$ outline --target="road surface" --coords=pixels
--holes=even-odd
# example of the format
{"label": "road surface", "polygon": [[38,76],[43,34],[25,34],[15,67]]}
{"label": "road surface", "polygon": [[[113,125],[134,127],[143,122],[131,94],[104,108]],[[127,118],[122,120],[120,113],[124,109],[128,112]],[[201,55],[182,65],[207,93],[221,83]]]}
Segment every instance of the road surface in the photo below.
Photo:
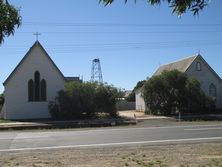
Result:
{"label": "road surface", "polygon": [[178,126],[160,127],[155,127],[133,128],[131,127],[110,129],[108,128],[103,128],[96,130],[84,130],[80,131],[72,130],[62,130],[54,131],[56,130],[38,131],[20,131],[0,132],[0,152],[16,151],[35,150],[40,150],[56,149],[88,147],[120,146],[148,144],[152,145],[157,144],[182,143],[199,142],[218,141],[222,141],[222,124],[217,124],[213,125]]}

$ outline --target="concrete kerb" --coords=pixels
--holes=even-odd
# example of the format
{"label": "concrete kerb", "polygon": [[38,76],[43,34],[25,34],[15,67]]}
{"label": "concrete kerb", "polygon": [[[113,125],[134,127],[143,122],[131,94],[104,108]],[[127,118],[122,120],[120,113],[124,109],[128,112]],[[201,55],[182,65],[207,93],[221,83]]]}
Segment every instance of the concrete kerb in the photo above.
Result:
{"label": "concrete kerb", "polygon": [[62,128],[74,128],[93,127],[107,127],[112,126],[131,125],[136,125],[136,120],[132,119],[103,119],[99,120],[82,120],[64,121],[33,121],[22,122],[4,123],[0,123],[0,130],[8,130],[12,129],[13,130],[32,129],[39,129],[43,128],[43,129]]}

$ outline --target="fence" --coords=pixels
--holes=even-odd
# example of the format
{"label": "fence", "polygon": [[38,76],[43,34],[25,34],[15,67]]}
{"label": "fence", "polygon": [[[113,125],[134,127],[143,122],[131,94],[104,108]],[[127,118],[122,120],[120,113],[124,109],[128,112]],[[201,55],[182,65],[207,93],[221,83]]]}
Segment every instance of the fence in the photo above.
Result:
{"label": "fence", "polygon": [[135,102],[129,102],[125,100],[121,100],[123,101],[118,101],[116,105],[116,107],[118,111],[129,110],[135,110]]}

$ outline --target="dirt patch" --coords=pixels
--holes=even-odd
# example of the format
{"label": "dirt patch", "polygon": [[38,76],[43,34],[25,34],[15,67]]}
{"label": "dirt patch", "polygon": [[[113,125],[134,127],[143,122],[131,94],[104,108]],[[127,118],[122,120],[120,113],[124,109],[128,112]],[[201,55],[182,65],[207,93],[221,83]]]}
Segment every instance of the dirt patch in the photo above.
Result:
{"label": "dirt patch", "polygon": [[137,118],[135,119],[139,120],[143,119],[141,120],[145,120],[148,119],[146,120],[159,119],[169,119],[170,117],[163,116],[151,115],[146,114],[143,112],[132,110],[129,110],[125,111],[120,111],[118,112],[121,117],[124,117],[133,119]]}
{"label": "dirt patch", "polygon": [[138,117],[142,117],[146,116],[144,112],[140,112],[133,110],[129,110],[125,111],[120,111],[118,112],[120,116],[134,118],[135,116]]}
{"label": "dirt patch", "polygon": [[146,145],[125,147],[102,147],[98,148],[70,149],[43,151],[12,152],[10,153],[0,153],[0,166],[4,167],[5,166],[10,167],[19,166],[28,167],[32,166],[34,167],[57,166],[65,166],[72,167],[70,166],[87,167],[122,167],[126,166],[135,167],[172,167],[176,166],[181,167],[222,167],[222,142],[219,143],[186,144],[170,145],[150,146]]}

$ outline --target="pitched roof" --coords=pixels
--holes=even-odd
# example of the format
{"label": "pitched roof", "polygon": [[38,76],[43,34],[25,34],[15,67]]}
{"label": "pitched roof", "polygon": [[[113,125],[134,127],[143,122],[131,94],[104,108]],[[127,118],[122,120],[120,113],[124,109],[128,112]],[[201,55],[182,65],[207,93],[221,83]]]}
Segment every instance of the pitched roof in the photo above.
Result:
{"label": "pitched roof", "polygon": [[46,56],[58,72],[65,81],[66,79],[62,73],[50,57],[46,51],[43,47],[38,40],[32,45],[32,46],[26,54],[18,64],[12,72],[4,82],[3,85],[6,85],[7,83],[10,79],[15,73],[27,58],[31,52],[34,48],[34,47],[39,46],[41,50],[45,53]]}
{"label": "pitched roof", "polygon": [[192,56],[178,61],[168,64],[164,65],[159,67],[155,73],[152,75],[160,75],[163,71],[167,70],[165,71],[177,70],[181,72],[186,72],[186,71],[193,62],[198,56],[201,56],[199,55],[195,55],[197,56]]}
{"label": "pitched roof", "polygon": [[205,63],[206,66],[212,73],[220,82],[222,81],[220,77],[211,67],[204,59],[199,53],[198,55],[189,57],[172,63],[164,65],[159,67],[153,75],[153,76],[158,75],[159,75],[164,71],[178,70],[178,71],[182,72],[186,72],[187,70],[190,66],[195,60],[196,58],[200,58],[201,59],[203,63]]}

